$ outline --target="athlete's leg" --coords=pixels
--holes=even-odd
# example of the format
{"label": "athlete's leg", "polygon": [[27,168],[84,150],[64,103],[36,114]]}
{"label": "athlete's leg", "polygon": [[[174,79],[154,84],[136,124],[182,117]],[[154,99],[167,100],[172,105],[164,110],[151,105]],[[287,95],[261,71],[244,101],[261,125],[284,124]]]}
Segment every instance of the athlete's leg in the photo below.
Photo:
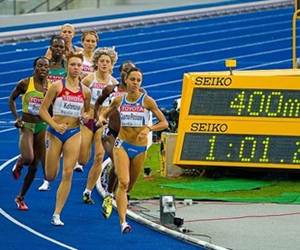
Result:
{"label": "athlete's leg", "polygon": [[19,146],[21,155],[20,156],[17,160],[16,163],[13,168],[13,175],[15,179],[19,179],[23,165],[27,165],[31,164],[34,158],[33,145],[33,133],[30,129],[26,128],[24,128],[20,130]]}
{"label": "athlete's leg", "polygon": [[41,162],[43,169],[44,177],[45,175],[45,161],[46,149],[45,144],[46,134],[46,130],[44,130],[35,135],[34,142],[35,158],[37,158],[37,160]]}
{"label": "athlete's leg", "polygon": [[46,180],[51,181],[55,179],[58,174],[59,170],[59,166],[60,156],[62,149],[62,142],[55,136],[48,131],[46,133],[46,147],[45,166],[45,174]]}
{"label": "athlete's leg", "polygon": [[34,134],[33,139],[34,158],[32,162],[30,163],[28,167],[28,171],[26,175],[19,196],[23,198],[30,187],[35,177],[35,176],[37,169],[38,163],[42,156],[44,157],[45,153],[45,131],[41,131],[40,133]]}
{"label": "athlete's leg", "polygon": [[22,161],[22,162],[24,165],[28,165],[32,162],[34,158],[33,145],[34,141],[34,137],[33,133],[30,129],[24,128],[21,130],[19,145],[21,153]]}
{"label": "athlete's leg", "polygon": [[104,156],[104,149],[101,141],[101,137],[103,133],[103,129],[101,128],[97,130],[94,135],[94,143],[95,147],[94,152],[94,159],[93,164],[89,172],[86,187],[89,190],[93,190],[100,175],[101,171],[102,163]]}
{"label": "athlete's leg", "polygon": [[89,161],[91,152],[91,148],[93,137],[93,133],[90,129],[85,126],[81,126],[80,134],[81,132],[80,150],[78,159],[78,163],[83,166]]}
{"label": "athlete's leg", "polygon": [[[46,180],[45,163],[45,156],[46,152],[45,143],[45,136],[44,134],[44,139],[38,139],[35,145],[37,145],[37,154],[39,155],[39,159],[41,162],[43,170],[44,176],[42,185],[39,186],[38,190],[41,191],[46,191],[50,189],[50,185],[49,181]],[[46,135],[46,130],[45,133]]]}
{"label": "athlete's leg", "polygon": [[103,146],[105,150],[105,151],[109,156],[111,159],[112,163],[112,167],[109,173],[108,174],[108,186],[107,190],[111,195],[116,190],[117,184],[117,176],[115,172],[114,162],[113,157],[113,148],[115,141],[115,137],[111,135],[107,136],[103,139],[102,140]]}
{"label": "athlete's leg", "polygon": [[129,184],[130,178],[130,170],[129,172],[130,164],[129,158],[123,147],[118,148],[114,147],[113,151],[114,157],[114,162],[117,175],[118,179],[118,187],[116,193],[116,200],[120,223],[121,225],[126,222],[126,214],[128,202],[127,197],[127,192]]}
{"label": "athlete's leg", "polygon": [[79,147],[81,136],[79,132],[71,137],[64,143],[63,148],[63,167],[62,178],[56,194],[56,203],[55,210],[54,214],[60,215],[58,214],[60,214],[69,194],[71,187],[72,181],[73,169],[78,159],[78,158],[80,147]]}
{"label": "athlete's leg", "polygon": [[145,159],[146,157],[146,152],[143,152],[136,156],[135,158],[131,159],[130,164],[130,181],[129,186],[127,192],[129,192],[131,191],[139,176],[143,168]]}

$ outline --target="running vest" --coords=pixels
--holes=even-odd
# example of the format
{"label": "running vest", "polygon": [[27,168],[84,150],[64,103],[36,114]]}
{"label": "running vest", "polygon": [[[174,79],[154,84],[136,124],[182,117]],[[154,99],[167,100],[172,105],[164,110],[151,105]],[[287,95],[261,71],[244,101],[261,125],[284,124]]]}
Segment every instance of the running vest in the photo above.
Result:
{"label": "running vest", "polygon": [[84,104],[84,96],[82,88],[81,83],[79,84],[80,88],[80,90],[79,91],[75,93],[68,89],[67,90],[65,80],[64,78],[63,84],[63,88],[62,90],[56,98],[55,101],[53,105],[53,115],[66,116],[78,118],[81,116],[82,111]]}
{"label": "running vest", "polygon": [[[95,105],[95,103],[100,95],[102,95],[102,92],[104,88],[108,85],[112,85],[112,77],[111,75],[107,84],[97,82],[96,77],[96,72],[94,72],[94,79],[89,86],[89,87],[91,91],[91,105]],[[102,105],[103,106],[107,106],[110,104],[105,100]]]}
{"label": "running vest", "polygon": [[54,68],[49,70],[48,78],[51,82],[52,83],[56,81],[63,80],[66,74],[66,70],[63,68]]}
{"label": "running vest", "polygon": [[[39,115],[39,110],[41,105],[44,98],[44,92],[41,92],[35,89],[33,77],[30,77],[28,87],[25,93],[22,97],[22,112],[24,113],[28,113],[34,115]],[[48,84],[47,88],[49,88],[50,82],[48,82]]]}
{"label": "running vest", "polygon": [[123,95],[120,107],[119,108],[120,116],[121,126],[126,127],[141,127],[149,123],[149,112],[143,105],[145,95],[144,93],[140,95],[140,97],[134,102],[130,102],[126,100],[127,94]]}
{"label": "running vest", "polygon": [[127,93],[126,90],[124,90],[120,91],[119,89],[119,85],[120,84],[116,85],[108,96],[104,101],[105,104],[107,104],[107,106],[111,104],[114,99],[119,96],[122,96]]}
{"label": "running vest", "polygon": [[89,61],[84,57],[83,63],[82,66],[82,73],[85,75],[90,74],[88,73],[94,72],[93,63]]}

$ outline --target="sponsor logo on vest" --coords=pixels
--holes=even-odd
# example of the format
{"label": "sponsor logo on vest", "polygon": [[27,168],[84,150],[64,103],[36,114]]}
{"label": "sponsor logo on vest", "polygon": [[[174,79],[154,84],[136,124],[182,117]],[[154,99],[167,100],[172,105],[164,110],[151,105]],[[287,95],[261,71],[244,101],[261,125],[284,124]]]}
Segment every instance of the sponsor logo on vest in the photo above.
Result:
{"label": "sponsor logo on vest", "polygon": [[92,66],[88,65],[85,65],[85,63],[82,67],[82,71],[87,72],[93,72],[94,71]]}
{"label": "sponsor logo on vest", "polygon": [[50,75],[49,74],[48,79],[52,82],[58,81],[63,79],[65,77],[62,75]]}
{"label": "sponsor logo on vest", "polygon": [[132,106],[134,105],[124,104],[126,105],[122,105],[120,108],[120,111],[123,112],[144,112],[144,107],[140,105],[136,105]]}
{"label": "sponsor logo on vest", "polygon": [[92,88],[97,89],[103,89],[108,85],[101,83],[94,83],[92,87]]}
{"label": "sponsor logo on vest", "polygon": [[36,97],[32,97],[32,95],[29,99],[29,102],[32,103],[36,103],[41,104],[43,100],[43,98]]}
{"label": "sponsor logo on vest", "polygon": [[81,96],[66,95],[62,96],[62,100],[70,102],[78,102],[82,103],[83,101],[83,100],[82,96]]}

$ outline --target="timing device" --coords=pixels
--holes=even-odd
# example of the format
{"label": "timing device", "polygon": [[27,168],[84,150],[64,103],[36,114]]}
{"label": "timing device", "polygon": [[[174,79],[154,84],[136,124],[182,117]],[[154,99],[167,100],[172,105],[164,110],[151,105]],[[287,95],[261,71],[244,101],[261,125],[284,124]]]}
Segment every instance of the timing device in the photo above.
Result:
{"label": "timing device", "polygon": [[235,71],[233,75],[228,72],[218,72],[188,73],[184,75],[178,133],[174,156],[174,164],[186,166],[226,166],[300,169],[300,70],[267,70],[265,71]]}

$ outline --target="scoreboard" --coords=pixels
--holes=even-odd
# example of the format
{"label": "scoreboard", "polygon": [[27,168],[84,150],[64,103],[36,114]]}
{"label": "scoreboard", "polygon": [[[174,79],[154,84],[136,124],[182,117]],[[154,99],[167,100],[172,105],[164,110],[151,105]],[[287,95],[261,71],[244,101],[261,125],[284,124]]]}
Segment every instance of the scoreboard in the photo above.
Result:
{"label": "scoreboard", "polygon": [[300,70],[271,70],[269,71],[235,71],[233,76],[226,72],[188,73],[184,75],[178,133],[174,156],[174,164],[188,166],[223,166],[300,169]]}

